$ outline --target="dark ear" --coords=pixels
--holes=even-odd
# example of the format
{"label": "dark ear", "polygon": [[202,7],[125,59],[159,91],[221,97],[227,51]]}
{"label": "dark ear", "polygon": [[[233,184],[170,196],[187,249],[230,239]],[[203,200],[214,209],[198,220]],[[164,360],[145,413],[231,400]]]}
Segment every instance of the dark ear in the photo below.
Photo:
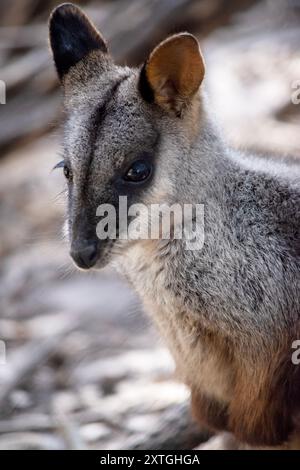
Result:
{"label": "dark ear", "polygon": [[142,68],[139,83],[139,87],[143,97],[148,101],[154,101],[165,110],[170,111],[180,116],[183,108],[187,106],[197,91],[204,77],[205,68],[197,39],[189,33],[182,33],[170,37],[161,43],[155,48]]}
{"label": "dark ear", "polygon": [[97,49],[107,54],[107,46],[103,38],[81,9],[70,3],[66,3],[57,7],[51,14],[49,24],[49,29],[50,43],[58,75],[61,80],[68,71],[73,66],[82,59],[90,52]]}

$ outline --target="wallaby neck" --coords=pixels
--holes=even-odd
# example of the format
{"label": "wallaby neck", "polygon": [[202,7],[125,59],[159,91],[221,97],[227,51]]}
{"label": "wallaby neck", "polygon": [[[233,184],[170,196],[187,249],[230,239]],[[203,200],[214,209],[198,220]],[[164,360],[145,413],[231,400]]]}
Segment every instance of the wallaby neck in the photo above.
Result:
{"label": "wallaby neck", "polygon": [[212,190],[216,196],[218,192],[222,193],[222,189],[225,179],[230,172],[236,172],[238,168],[236,163],[230,157],[230,152],[233,152],[224,141],[220,130],[210,115],[209,110],[203,108],[198,124],[196,137],[191,144],[186,159],[186,164],[180,176],[185,187],[188,188],[190,201],[191,203],[204,202]]}

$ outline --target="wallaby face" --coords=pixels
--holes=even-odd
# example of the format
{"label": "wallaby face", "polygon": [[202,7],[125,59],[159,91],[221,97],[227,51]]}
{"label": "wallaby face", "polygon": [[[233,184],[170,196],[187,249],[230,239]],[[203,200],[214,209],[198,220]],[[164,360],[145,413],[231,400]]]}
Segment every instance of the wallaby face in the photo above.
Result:
{"label": "wallaby face", "polygon": [[106,265],[123,242],[111,239],[99,241],[96,234],[96,208],[102,204],[112,204],[116,210],[116,220],[118,220],[119,196],[128,196],[128,206],[137,203],[170,203],[177,200],[177,177],[184,172],[184,164],[190,143],[193,139],[193,122],[199,114],[199,98],[195,97],[204,75],[204,67],[197,40],[189,34],[178,35],[168,39],[154,50],[141,70],[118,67],[113,62],[107,51],[107,47],[100,34],[80,10],[72,5],[66,4],[57,8],[50,18],[50,41],[58,74],[63,85],[65,96],[65,106],[67,118],[64,147],[64,171],[68,180],[69,206],[68,228],[72,257],[81,268],[100,267]]}

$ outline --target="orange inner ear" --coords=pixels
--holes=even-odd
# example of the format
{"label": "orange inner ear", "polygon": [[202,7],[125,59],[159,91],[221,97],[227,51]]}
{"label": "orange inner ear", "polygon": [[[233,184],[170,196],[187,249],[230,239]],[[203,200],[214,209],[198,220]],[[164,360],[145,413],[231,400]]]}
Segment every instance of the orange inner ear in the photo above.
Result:
{"label": "orange inner ear", "polygon": [[182,34],[168,39],[159,45],[151,54],[146,67],[147,78],[155,94],[156,98],[173,95],[174,100],[178,94],[178,98],[185,99],[191,98],[197,91],[203,79],[205,70],[203,59],[200,52],[198,42],[193,36],[186,34]]}

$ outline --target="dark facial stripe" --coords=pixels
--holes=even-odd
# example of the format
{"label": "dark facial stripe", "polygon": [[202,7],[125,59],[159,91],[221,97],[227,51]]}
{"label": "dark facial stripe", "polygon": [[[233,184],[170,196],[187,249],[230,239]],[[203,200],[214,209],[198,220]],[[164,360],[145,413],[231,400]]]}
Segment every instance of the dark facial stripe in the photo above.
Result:
{"label": "dark facial stripe", "polygon": [[138,88],[141,95],[144,100],[149,103],[153,103],[154,101],[154,93],[148,80],[146,72],[146,64],[144,64],[141,70],[138,84]]}
{"label": "dark facial stripe", "polygon": [[96,108],[94,112],[91,117],[91,121],[90,125],[93,132],[97,131],[104,120],[106,115],[107,108],[110,102],[113,98],[121,84],[122,83],[127,79],[129,78],[129,75],[123,77],[117,82],[113,85],[111,89],[107,92],[100,106]]}
{"label": "dark facial stripe", "polygon": [[[107,114],[107,109],[109,104],[115,95],[117,91],[121,84],[130,77],[130,75],[126,75],[120,78],[105,95],[103,100],[101,104],[95,109],[90,118],[89,126],[90,142],[90,151],[89,156],[87,162],[87,167],[89,170],[91,161],[92,161],[95,149],[95,146],[100,127],[103,123]],[[89,171],[87,171],[85,180],[88,181]]]}

